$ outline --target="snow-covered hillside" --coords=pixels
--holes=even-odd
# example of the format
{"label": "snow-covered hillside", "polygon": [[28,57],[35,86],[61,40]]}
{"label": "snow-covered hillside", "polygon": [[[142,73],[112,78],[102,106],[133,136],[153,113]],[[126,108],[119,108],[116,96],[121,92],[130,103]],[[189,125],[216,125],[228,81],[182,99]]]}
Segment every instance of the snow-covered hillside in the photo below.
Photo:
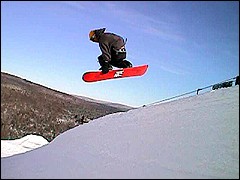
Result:
{"label": "snow-covered hillside", "polygon": [[1,140],[1,157],[7,157],[12,156],[16,154],[24,153],[29,151],[43,146],[49,143],[46,139],[41,136],[37,135],[27,135],[19,139],[11,140]]}
{"label": "snow-covered hillside", "polygon": [[1,178],[102,178],[218,178],[239,178],[239,86],[235,86],[230,88],[225,88],[202,94],[173,101],[134,109],[124,113],[117,113],[105,116],[89,123],[83,126],[79,126],[67,131],[59,136],[47,145],[23,154],[20,154],[9,157],[1,158]]}

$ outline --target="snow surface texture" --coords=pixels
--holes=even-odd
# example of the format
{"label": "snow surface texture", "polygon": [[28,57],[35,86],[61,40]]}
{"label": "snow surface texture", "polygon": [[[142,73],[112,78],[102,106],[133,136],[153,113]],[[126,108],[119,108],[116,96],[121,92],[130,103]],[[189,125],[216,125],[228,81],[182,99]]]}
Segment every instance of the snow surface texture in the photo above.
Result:
{"label": "snow surface texture", "polygon": [[46,139],[41,136],[35,135],[27,135],[19,139],[11,140],[1,140],[1,157],[8,157],[17,154],[24,153],[31,150],[38,148],[49,143]]}
{"label": "snow surface texture", "polygon": [[239,179],[239,86],[235,86],[230,88],[225,88],[202,94],[169,102],[143,107],[125,112],[117,113],[106,116],[90,122],[85,125],[76,127],[61,134],[48,144],[35,150],[9,157],[1,158],[1,178],[85,178],[194,178],[234,178]]}

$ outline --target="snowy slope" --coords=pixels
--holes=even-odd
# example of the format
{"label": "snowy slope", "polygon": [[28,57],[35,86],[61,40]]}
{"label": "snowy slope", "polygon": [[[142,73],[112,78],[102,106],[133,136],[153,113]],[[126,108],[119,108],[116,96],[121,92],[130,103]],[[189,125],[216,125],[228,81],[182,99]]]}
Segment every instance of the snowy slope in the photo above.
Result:
{"label": "snowy slope", "polygon": [[41,136],[37,135],[27,135],[19,139],[11,140],[1,140],[1,157],[7,157],[12,156],[16,154],[24,153],[29,151],[43,146],[49,143],[46,139]]}
{"label": "snowy slope", "polygon": [[108,115],[85,125],[74,128],[60,135],[54,140],[47,145],[29,152],[9,157],[1,158],[1,177],[4,178],[239,178],[239,86],[221,89],[203,94],[181,99],[174,101],[131,110],[127,112]]}

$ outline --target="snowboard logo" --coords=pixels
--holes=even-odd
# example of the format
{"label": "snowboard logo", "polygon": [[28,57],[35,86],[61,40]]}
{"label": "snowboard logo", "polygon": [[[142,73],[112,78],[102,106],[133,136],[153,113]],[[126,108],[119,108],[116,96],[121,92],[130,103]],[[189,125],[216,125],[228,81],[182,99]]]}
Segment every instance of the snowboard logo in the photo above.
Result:
{"label": "snowboard logo", "polygon": [[124,71],[122,70],[118,71],[116,71],[114,75],[114,78],[122,77]]}

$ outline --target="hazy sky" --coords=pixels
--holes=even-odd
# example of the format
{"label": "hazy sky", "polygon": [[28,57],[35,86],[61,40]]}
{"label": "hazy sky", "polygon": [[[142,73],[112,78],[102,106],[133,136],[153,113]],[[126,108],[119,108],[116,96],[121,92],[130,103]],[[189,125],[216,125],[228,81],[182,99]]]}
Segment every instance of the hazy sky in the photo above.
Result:
{"label": "hazy sky", "polygon": [[[10,73],[40,84],[63,92],[90,97],[96,99],[122,103],[133,106],[139,106],[184,93],[234,77],[239,74],[239,1],[192,2],[184,1],[87,1],[27,1],[13,2],[1,1],[1,71]],[[149,64],[149,68],[145,76],[90,83],[82,82],[82,74],[89,70],[96,70],[100,67],[96,59],[101,53],[97,44],[89,41],[88,35],[90,30],[105,27],[107,32],[113,32],[128,39],[126,46],[127,50],[127,58],[135,65]]]}

